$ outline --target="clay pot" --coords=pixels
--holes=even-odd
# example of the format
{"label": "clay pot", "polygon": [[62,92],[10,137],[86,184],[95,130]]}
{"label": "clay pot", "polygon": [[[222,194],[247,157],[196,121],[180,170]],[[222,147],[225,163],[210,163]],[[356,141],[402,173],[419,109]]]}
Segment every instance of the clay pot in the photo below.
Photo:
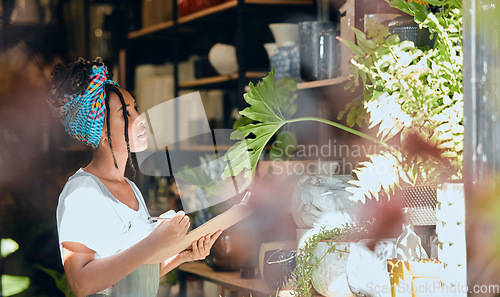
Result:
{"label": "clay pot", "polygon": [[226,229],[220,236],[214,244],[209,255],[204,261],[213,269],[217,271],[239,271],[243,264],[247,262],[247,258],[250,253],[249,249],[251,245],[245,235],[240,231],[233,229]]}
{"label": "clay pot", "polygon": [[211,65],[220,75],[230,75],[235,74],[238,70],[238,63],[236,55],[236,48],[232,45],[217,43],[210,49],[208,57]]}

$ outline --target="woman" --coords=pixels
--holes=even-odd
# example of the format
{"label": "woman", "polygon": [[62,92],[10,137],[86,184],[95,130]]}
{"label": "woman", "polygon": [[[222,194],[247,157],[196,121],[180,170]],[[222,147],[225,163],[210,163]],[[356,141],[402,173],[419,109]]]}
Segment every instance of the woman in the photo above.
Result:
{"label": "woman", "polygon": [[99,59],[91,63],[80,58],[77,62],[64,66],[60,64],[55,66],[53,72],[53,96],[49,101],[55,115],[59,117],[66,131],[73,137],[95,149],[91,162],[84,168],[79,169],[67,182],[60,196],[57,211],[58,232],[62,259],[69,286],[76,296],[116,296],[145,297],[156,296],[159,278],[182,263],[205,258],[221,232],[205,236],[192,244],[192,249],[184,251],[161,263],[156,263],[151,260],[171,243],[184,238],[189,227],[189,219],[183,212],[179,212],[169,220],[160,220],[156,225],[152,223],[143,199],[136,185],[124,176],[127,160],[133,168],[129,154],[147,149],[145,121],[138,113],[132,96],[110,79],[105,65]]}

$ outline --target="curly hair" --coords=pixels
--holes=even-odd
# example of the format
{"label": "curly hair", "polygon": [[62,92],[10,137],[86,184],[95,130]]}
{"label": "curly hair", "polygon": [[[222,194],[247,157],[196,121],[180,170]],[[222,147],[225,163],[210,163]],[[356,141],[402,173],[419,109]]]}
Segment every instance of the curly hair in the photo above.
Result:
{"label": "curly hair", "polygon": [[[54,106],[61,106],[62,103],[58,101],[58,98],[62,98],[63,95],[80,94],[84,93],[90,82],[90,73],[93,66],[103,66],[104,64],[101,58],[97,57],[93,62],[80,58],[76,62],[65,65],[61,64],[55,65],[51,74],[52,78],[52,84],[53,96],[49,99]],[[113,73],[109,72],[108,78],[112,79]]]}

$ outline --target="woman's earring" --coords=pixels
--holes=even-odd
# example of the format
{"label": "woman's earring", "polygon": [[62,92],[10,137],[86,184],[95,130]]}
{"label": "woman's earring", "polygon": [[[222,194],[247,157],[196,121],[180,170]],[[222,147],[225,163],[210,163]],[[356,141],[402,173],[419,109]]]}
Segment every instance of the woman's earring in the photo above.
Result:
{"label": "woman's earring", "polygon": [[102,139],[101,137],[101,143],[103,144],[100,144],[104,147],[105,147],[107,142],[107,138],[103,137]]}

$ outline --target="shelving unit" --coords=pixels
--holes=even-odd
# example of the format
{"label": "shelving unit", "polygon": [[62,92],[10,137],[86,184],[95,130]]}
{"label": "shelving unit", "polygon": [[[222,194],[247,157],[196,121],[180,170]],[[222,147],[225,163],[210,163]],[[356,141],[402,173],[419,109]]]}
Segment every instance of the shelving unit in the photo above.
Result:
{"label": "shelving unit", "polygon": [[[177,23],[179,25],[185,25],[209,17],[213,17],[225,12],[234,12],[239,6],[238,0],[232,0],[197,12],[184,16],[178,18]],[[127,37],[129,40],[147,36],[173,27],[175,23],[171,20],[147,27],[128,33]],[[243,0],[244,4],[253,5],[311,5],[315,2],[312,0]]]}

